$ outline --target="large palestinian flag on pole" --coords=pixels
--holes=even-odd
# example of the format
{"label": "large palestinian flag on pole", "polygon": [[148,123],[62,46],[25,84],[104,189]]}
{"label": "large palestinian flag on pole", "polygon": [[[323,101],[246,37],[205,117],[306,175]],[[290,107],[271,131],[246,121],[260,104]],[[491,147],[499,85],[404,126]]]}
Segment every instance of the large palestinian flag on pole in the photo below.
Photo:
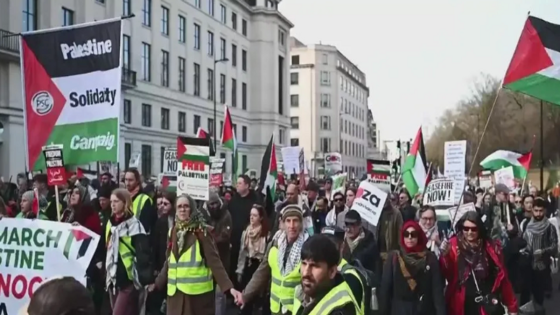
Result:
{"label": "large palestinian flag on pole", "polygon": [[42,154],[42,147],[52,143],[63,145],[63,153],[66,165],[79,165],[99,161],[118,162],[119,123],[121,96],[121,41],[122,35],[120,18],[110,20],[26,33],[21,36],[21,58],[23,86],[25,137],[25,149],[28,169],[35,170],[44,169],[45,163]]}
{"label": "large palestinian flag on pole", "polygon": [[484,159],[480,164],[485,170],[490,170],[495,171],[507,167],[512,166],[515,178],[521,179],[525,179],[529,170],[532,157],[532,151],[525,154],[522,154],[511,151],[501,150],[497,150]]}
{"label": "large palestinian flag on pole", "polygon": [[541,100],[560,105],[560,64],[560,25],[553,24],[533,16],[529,16],[526,21],[513,56],[504,78],[503,85],[504,88],[526,94]]}
{"label": "large palestinian flag on pole", "polygon": [[426,157],[423,138],[422,130],[421,127],[418,131],[409,153],[405,161],[403,168],[402,178],[405,186],[411,197],[414,197],[419,192],[424,191],[427,176]]}

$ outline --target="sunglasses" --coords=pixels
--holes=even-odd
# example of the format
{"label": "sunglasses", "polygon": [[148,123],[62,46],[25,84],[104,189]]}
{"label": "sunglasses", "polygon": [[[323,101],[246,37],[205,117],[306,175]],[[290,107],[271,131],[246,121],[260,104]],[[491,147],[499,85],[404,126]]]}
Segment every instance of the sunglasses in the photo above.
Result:
{"label": "sunglasses", "polygon": [[478,232],[478,228],[476,227],[467,227],[463,226],[463,231],[466,232],[470,232],[468,231],[474,232]]}
{"label": "sunglasses", "polygon": [[336,198],[338,199],[334,199],[334,202],[342,202],[343,200],[344,199]]}
{"label": "sunglasses", "polygon": [[418,238],[418,232],[416,231],[405,231],[403,234],[404,238]]}

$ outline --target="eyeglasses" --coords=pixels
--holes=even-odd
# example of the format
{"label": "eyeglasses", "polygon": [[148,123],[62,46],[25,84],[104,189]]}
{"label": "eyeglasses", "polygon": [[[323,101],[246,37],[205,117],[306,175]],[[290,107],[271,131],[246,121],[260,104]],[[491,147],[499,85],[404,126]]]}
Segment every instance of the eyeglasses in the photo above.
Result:
{"label": "eyeglasses", "polygon": [[405,231],[403,234],[404,238],[418,238],[418,232],[416,231]]}
{"label": "eyeglasses", "polygon": [[164,206],[168,206],[171,204],[168,202],[162,202],[158,204],[160,204],[160,205]]}
{"label": "eyeglasses", "polygon": [[421,217],[421,220],[424,221],[434,221],[434,217]]}
{"label": "eyeglasses", "polygon": [[463,226],[463,231],[466,232],[470,232],[468,231],[474,232],[478,232],[478,228],[476,227],[469,227]]}
{"label": "eyeglasses", "polygon": [[357,225],[357,223],[355,222],[345,222],[345,226],[348,227],[352,227]]}

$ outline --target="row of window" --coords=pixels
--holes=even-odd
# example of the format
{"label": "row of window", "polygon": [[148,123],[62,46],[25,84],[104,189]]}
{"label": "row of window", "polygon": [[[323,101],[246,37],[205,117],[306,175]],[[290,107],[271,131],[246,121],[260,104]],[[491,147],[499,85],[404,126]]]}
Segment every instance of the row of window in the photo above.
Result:
{"label": "row of window", "polygon": [[[141,145],[141,172],[143,176],[148,177],[157,175],[157,173],[154,174],[152,168],[152,145]],[[129,167],[130,160],[132,156],[132,143],[125,142],[124,150],[125,156],[125,168]],[[246,154],[240,154],[241,168],[244,173],[248,168],[248,159]],[[163,164],[164,158],[164,154],[166,147],[160,146],[160,172],[163,172],[164,165]],[[220,153],[220,158],[226,159],[226,153]]]}
{"label": "row of window", "polygon": [[360,108],[359,104],[352,103],[352,102],[343,97],[341,97],[340,102],[340,108],[344,111],[344,115],[349,115],[358,120],[364,122],[366,121],[367,112],[364,108]]}
{"label": "row of window", "polygon": [[[146,127],[153,127],[152,116],[152,105],[143,103],[141,109],[141,126]],[[170,124],[171,112],[169,108],[162,107],[160,111],[160,128],[163,130],[170,130]],[[126,98],[123,103],[123,120],[125,124],[132,124],[132,102]],[[180,111],[177,114],[177,131],[180,133],[187,133],[187,117],[186,112]],[[201,125],[201,115],[194,115],[193,118],[192,133],[195,135]],[[248,130],[247,126],[241,126],[241,142],[248,142]],[[214,121],[212,118],[208,118],[206,127],[209,133],[213,134],[214,126]],[[236,135],[240,135],[237,132],[237,125],[233,123],[233,128]],[[220,121],[220,129],[219,134],[221,135],[223,127],[223,121]]]}
{"label": "row of window", "polygon": [[[343,133],[348,134],[353,137],[361,139],[365,139],[365,132],[366,134],[365,128],[354,123],[350,121],[340,118],[339,132]],[[325,115],[320,115],[320,130],[332,130],[331,121],[331,116]],[[291,128],[296,130],[299,129],[299,117],[295,116],[290,118],[291,122]]]}
{"label": "row of window", "polygon": [[[331,84],[331,73],[328,71],[320,71],[320,84],[323,86],[330,86]],[[299,85],[299,73],[297,72],[291,72],[290,75],[290,84],[293,85]]]}
{"label": "row of window", "polygon": [[363,90],[357,85],[347,78],[342,75],[340,75],[340,86],[341,90],[347,93],[353,97],[359,102],[364,103],[366,103],[367,99],[367,95],[365,91]]}
{"label": "row of window", "polygon": [[[340,139],[341,154],[345,155],[354,156],[360,158],[365,158],[367,151],[365,146],[360,144],[355,143],[350,141]],[[325,153],[332,152],[331,138],[323,137],[320,140],[320,152]],[[299,146],[299,138],[290,138],[290,146]]]}

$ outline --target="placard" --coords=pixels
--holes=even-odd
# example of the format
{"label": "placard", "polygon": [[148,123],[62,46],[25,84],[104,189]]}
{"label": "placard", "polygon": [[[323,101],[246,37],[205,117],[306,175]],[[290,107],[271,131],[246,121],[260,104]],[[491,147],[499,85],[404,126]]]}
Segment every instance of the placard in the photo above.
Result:
{"label": "placard", "polygon": [[209,138],[200,138],[178,137],[177,144],[177,157],[179,161],[177,175],[177,195],[184,194],[190,195],[193,199],[207,201],[209,197],[210,155],[210,142]]}
{"label": "placard", "polygon": [[66,173],[64,165],[63,154],[63,145],[51,145],[42,147],[43,152],[45,160],[47,176],[47,184],[50,186],[62,185],[66,184]]}
{"label": "placard", "polygon": [[447,210],[449,215],[449,220],[452,221],[452,227],[454,230],[456,224],[461,218],[464,214],[470,211],[476,211],[476,208],[473,202],[465,204],[459,206],[455,206],[450,208]]}
{"label": "placard", "polygon": [[497,184],[503,184],[505,185],[511,190],[515,189],[515,185],[514,174],[513,168],[511,166],[497,170],[494,172],[495,182]]}
{"label": "placard", "polygon": [[452,179],[435,179],[430,182],[427,186],[424,192],[423,199],[423,205],[440,206],[453,206],[455,203],[455,181]]}
{"label": "placard", "polygon": [[285,147],[281,149],[282,158],[284,170],[284,174],[290,175],[299,174],[301,165],[300,157],[303,151],[301,147],[295,146]]}
{"label": "placard", "polygon": [[177,158],[177,153],[176,149],[168,148],[164,151],[163,164],[163,174],[168,175],[173,175],[173,176],[177,174],[178,165]]}
{"label": "placard", "polygon": [[375,226],[377,226],[379,219],[387,198],[387,193],[386,193],[378,188],[373,184],[366,180],[361,182],[356,194],[355,199],[351,208],[352,210],[356,210],[360,215],[362,219]]}

